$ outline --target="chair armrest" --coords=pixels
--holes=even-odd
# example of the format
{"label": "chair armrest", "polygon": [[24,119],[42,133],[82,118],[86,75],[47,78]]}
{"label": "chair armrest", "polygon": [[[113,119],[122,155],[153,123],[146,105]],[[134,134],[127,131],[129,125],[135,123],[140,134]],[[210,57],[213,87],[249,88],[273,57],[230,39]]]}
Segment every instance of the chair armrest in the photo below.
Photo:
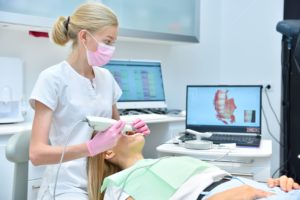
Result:
{"label": "chair armrest", "polygon": [[7,143],[6,148],[6,158],[10,161],[16,163],[21,163],[28,162],[29,158],[29,149],[31,133],[30,131],[25,131],[27,132],[16,133],[15,135],[11,136]]}

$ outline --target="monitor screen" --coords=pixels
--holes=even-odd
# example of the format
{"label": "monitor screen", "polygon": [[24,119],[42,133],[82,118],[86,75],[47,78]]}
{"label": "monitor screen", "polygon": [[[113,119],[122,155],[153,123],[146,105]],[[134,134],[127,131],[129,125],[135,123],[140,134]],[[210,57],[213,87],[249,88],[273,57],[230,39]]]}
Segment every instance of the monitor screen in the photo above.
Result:
{"label": "monitor screen", "polygon": [[112,60],[105,66],[113,75],[115,79],[118,83],[122,90],[122,95],[117,103],[118,109],[131,109],[154,108],[166,108],[165,98],[161,68],[161,63],[158,61],[145,61],[123,60]]}
{"label": "monitor screen", "polygon": [[231,86],[226,85],[200,86],[188,85],[186,95],[186,109],[187,114],[186,119],[186,128],[195,130],[201,132],[227,132],[250,133],[261,133],[261,99],[262,87],[261,85],[245,86],[240,85],[238,86],[231,85]]}

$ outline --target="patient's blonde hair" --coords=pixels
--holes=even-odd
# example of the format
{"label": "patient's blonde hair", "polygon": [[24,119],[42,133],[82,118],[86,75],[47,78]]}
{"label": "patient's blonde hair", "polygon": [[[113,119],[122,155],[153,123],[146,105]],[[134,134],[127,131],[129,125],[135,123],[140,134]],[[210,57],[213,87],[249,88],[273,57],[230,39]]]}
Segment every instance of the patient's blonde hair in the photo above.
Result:
{"label": "patient's blonde hair", "polygon": [[104,178],[117,172],[121,171],[121,169],[117,166],[104,159],[104,152],[93,157],[88,157],[87,165],[88,181],[88,191],[89,199],[92,200],[103,200],[104,198],[104,193],[105,192],[101,193],[100,189],[103,182]]}
{"label": "patient's blonde hair", "polygon": [[56,21],[53,27],[52,32],[52,40],[57,44],[62,46],[66,44],[69,40],[73,40],[73,47],[77,45],[77,35],[80,30],[87,30],[92,33],[100,30],[106,27],[111,26],[118,26],[118,21],[117,17],[113,11],[109,8],[102,4],[97,2],[90,2],[80,5],[82,6],[78,7],[72,15],[68,17],[60,16]]}

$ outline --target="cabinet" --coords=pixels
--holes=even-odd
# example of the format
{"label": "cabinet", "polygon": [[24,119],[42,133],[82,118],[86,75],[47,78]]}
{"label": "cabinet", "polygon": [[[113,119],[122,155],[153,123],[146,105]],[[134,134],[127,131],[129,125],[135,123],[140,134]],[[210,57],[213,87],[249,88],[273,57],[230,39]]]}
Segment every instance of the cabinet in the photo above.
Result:
{"label": "cabinet", "polygon": [[41,179],[36,179],[34,180],[29,180],[28,183],[28,190],[27,199],[30,200],[36,200],[38,196],[38,192],[41,184]]}
{"label": "cabinet", "polygon": [[122,36],[132,36],[142,38],[173,40],[191,42],[198,42],[199,34],[199,8],[200,10],[199,0],[166,0],[162,1],[158,0],[102,0],[102,2],[112,8],[116,12],[119,17],[121,29],[119,34]]}
{"label": "cabinet", "polygon": [[[122,37],[132,38],[153,39],[172,41],[195,42],[199,42],[199,12],[200,8],[199,4],[199,0],[167,0],[163,1],[155,0],[102,0],[101,2],[112,8],[117,14],[120,22],[120,28],[119,35]],[[25,0],[21,1],[0,1],[0,24],[7,26],[16,26],[20,28],[35,30],[46,31],[50,30],[57,16],[66,16],[71,15],[76,7],[86,1],[82,0],[71,0],[72,4],[68,1],[56,0]]]}
{"label": "cabinet", "polygon": [[258,181],[265,182],[267,181],[271,174],[271,166],[272,144],[271,140],[262,140],[259,148],[247,147],[238,147],[234,149],[227,149],[215,147],[211,149],[207,150],[201,150],[187,149],[180,145],[170,143],[161,145],[156,148],[160,156],[181,156],[186,155],[198,158],[202,160],[213,164],[225,170],[235,176],[245,177],[251,179]]}
{"label": "cabinet", "polygon": [[45,166],[33,166],[30,161],[29,163],[28,170],[28,190],[27,199],[29,200],[33,200],[37,199],[39,188],[40,190],[41,181],[42,183],[42,178],[41,178],[44,172],[45,168]]}
{"label": "cabinet", "polygon": [[58,16],[66,16],[71,15],[75,8],[85,0],[72,0],[71,2],[67,1],[59,0],[18,0],[16,1],[0,1],[0,23],[3,26],[8,26],[24,29],[42,31],[50,31],[54,22]]}
{"label": "cabinet", "polygon": [[0,168],[1,166],[0,175],[0,199],[7,200],[5,199],[9,200],[12,199],[12,190],[13,178],[14,168],[14,164],[10,162],[6,159],[5,152],[6,143],[8,140],[10,136],[11,135],[0,135]]}

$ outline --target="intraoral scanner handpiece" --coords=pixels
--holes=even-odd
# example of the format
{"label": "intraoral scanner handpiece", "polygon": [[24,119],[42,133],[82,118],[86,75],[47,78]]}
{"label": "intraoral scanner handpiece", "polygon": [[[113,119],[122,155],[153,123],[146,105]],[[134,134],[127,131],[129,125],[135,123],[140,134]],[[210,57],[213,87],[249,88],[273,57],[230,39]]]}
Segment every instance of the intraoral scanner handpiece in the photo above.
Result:
{"label": "intraoral scanner handpiece", "polygon": [[[116,120],[108,118],[93,116],[87,116],[86,118],[89,125],[92,128],[96,131],[103,131],[105,130],[117,122]],[[134,131],[132,126],[128,124],[126,124],[123,129],[122,132],[133,131]]]}
{"label": "intraoral scanner handpiece", "polygon": [[212,136],[212,133],[210,132],[199,132],[194,130],[188,129],[186,129],[186,132],[192,134],[196,135],[197,138],[201,139],[203,137],[207,138]]}

